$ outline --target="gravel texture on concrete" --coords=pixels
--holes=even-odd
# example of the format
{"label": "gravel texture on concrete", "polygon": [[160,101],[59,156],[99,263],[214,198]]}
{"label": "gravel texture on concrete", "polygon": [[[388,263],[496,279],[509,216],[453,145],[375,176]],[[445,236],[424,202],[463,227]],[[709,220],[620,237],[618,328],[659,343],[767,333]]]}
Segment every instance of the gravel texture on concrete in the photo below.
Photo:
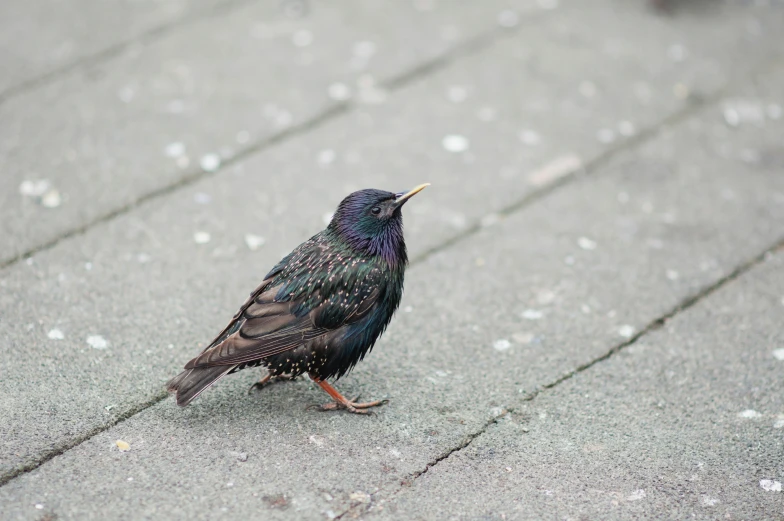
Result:
{"label": "gravel texture on concrete", "polygon": [[[417,85],[405,93],[412,107],[432,109],[430,125],[396,126],[388,119],[373,137],[374,143],[417,142],[422,149],[400,159],[420,164],[449,135],[472,139],[494,125],[518,145],[504,172],[510,184],[521,184],[508,176],[518,169],[529,169],[556,153],[587,153],[604,144],[620,141],[689,101],[699,101],[768,59],[778,47],[773,36],[784,17],[782,9],[723,6],[669,19],[656,18],[637,5],[624,7],[610,0],[587,7],[576,1],[554,10],[542,9],[532,0],[514,3],[520,13],[510,21],[506,2],[452,2],[449,8],[425,10],[404,2],[385,3],[365,1],[313,4],[309,16],[291,20],[277,3],[248,3],[197,19],[146,44],[129,47],[113,59],[82,68],[0,104],[0,166],[5,174],[0,180],[0,262],[6,262],[146,199],[195,179],[317,121],[335,118],[349,107],[379,104],[391,90]],[[438,82],[431,73],[454,60],[453,74]],[[379,113],[398,113],[399,104],[384,104]],[[470,61],[457,58],[493,46]],[[453,150],[462,146],[459,138],[448,141]],[[560,141],[571,136],[580,137],[579,144]],[[486,151],[471,146],[469,157]],[[385,17],[375,14],[383,3]]]}
{"label": "gravel texture on concrete", "polygon": [[[10,519],[217,518],[323,519],[404,512],[420,518],[462,512],[467,519],[517,514],[504,489],[478,482],[450,512],[439,494],[448,492],[450,465],[479,442],[514,447],[541,401],[603,366],[595,361],[631,352],[658,322],[705,298],[713,286],[742,287],[732,279],[784,240],[784,159],[781,148],[784,71],[773,34],[784,16],[778,7],[726,2],[680,10],[665,19],[626,2],[516,2],[439,4],[422,0],[410,3],[342,3],[340,8],[314,8],[305,18],[282,19],[283,4],[241,4],[173,27],[170,32],[101,62],[95,78],[70,72],[0,103],[1,129],[0,215],[3,267],[0,271],[0,336],[5,357],[0,368],[0,512]],[[245,393],[260,372],[248,370],[226,379],[185,410],[164,397],[162,385],[220,329],[271,265],[322,226],[342,196],[368,186],[399,190],[427,180],[434,184],[405,208],[406,233],[413,260],[400,313],[371,355],[337,386],[348,395],[392,398],[370,418],[308,410],[327,396],[304,380]],[[633,502],[638,510],[606,510],[619,517],[644,516],[660,505],[687,516],[690,503],[644,483],[626,495],[581,503],[563,491],[563,502],[537,502],[534,517],[596,515],[644,489],[651,503]],[[741,517],[748,511],[739,484],[716,498]],[[759,459],[725,467],[740,484]],[[778,334],[771,321],[759,324],[769,352]],[[544,463],[528,470],[544,482],[554,471]],[[715,334],[706,319],[695,330],[695,340]],[[754,358],[756,375],[768,375],[770,359]],[[16,262],[8,259],[54,240],[58,242]],[[767,495],[759,511],[773,516],[775,495]],[[200,162],[211,151],[222,157],[205,171]],[[775,489],[774,467],[758,465],[760,471]],[[184,62],[200,81],[176,76]],[[619,481],[635,470],[615,461]],[[74,166],[59,157],[75,146]],[[276,125],[283,109],[292,117],[282,128]],[[183,101],[183,112],[168,112],[174,99]],[[479,503],[479,497],[498,493],[497,503]],[[559,406],[573,408],[577,398],[566,396]],[[656,447],[665,465],[670,448]],[[606,459],[586,461],[596,472]],[[720,445],[715,462],[730,450]]]}
{"label": "gravel texture on concrete", "polygon": [[[408,186],[423,181],[421,164],[436,187],[411,206],[408,231],[414,257],[463,233],[477,220],[490,225],[501,211],[570,170],[560,167],[572,153],[542,152],[529,168],[504,182],[508,156],[514,157],[521,147],[518,137],[505,125],[490,125],[485,134],[473,137],[476,152],[456,154],[439,147],[438,138],[450,128],[467,128],[476,116],[461,104],[426,96],[430,85],[443,75],[455,77],[454,65],[426,84],[408,89],[371,112],[361,112],[331,123],[161,199],[156,200],[4,271],[5,340],[18,352],[14,373],[5,380],[2,407],[12,417],[25,418],[5,425],[13,434],[2,466],[9,470],[28,463],[81,437],[148,402],[159,394],[160,383],[195,346],[211,336],[270,265],[321,226],[320,222],[346,192],[365,186]],[[379,136],[401,136],[406,128],[428,127],[424,121],[445,119],[451,104],[465,118],[427,136],[378,144]],[[720,121],[720,113],[713,113],[713,134],[732,145],[737,130]],[[568,152],[586,140],[598,143],[590,134],[568,136],[569,121],[564,119],[562,144]],[[661,157],[672,153],[666,149],[651,152],[652,185],[658,182]],[[341,153],[343,160],[336,164],[320,165],[317,158],[326,149]],[[264,237],[268,244],[254,253],[246,244],[248,235]],[[475,182],[477,168],[499,174],[491,183]],[[112,346],[109,350],[93,349],[86,338],[99,336]],[[26,382],[35,390],[35,396],[15,391]],[[101,371],[84,372],[84,363],[101,364]],[[776,229],[748,237],[768,240]],[[611,145],[593,144],[594,157]],[[705,191],[705,206],[711,206],[715,195]],[[194,237],[211,236],[208,244],[197,244]],[[686,178],[675,174],[675,191]],[[766,186],[768,174],[762,172],[758,185]],[[496,245],[474,246],[492,253]],[[643,211],[650,211],[652,202],[641,201]],[[54,329],[66,338],[48,338]],[[741,158],[744,149],[726,152]],[[576,86],[579,76],[564,81]],[[762,107],[773,99],[762,97]],[[393,123],[375,125],[376,119]],[[763,128],[758,133],[774,138]]]}
{"label": "gravel texture on concrete", "polygon": [[784,436],[784,362],[782,320],[784,312],[784,254],[782,250],[656,330],[645,335],[608,360],[602,361],[503,416],[464,450],[440,462],[393,500],[371,505],[371,519],[784,519]]}
{"label": "gravel texture on concrete", "polygon": [[[620,154],[599,172],[582,177],[412,267],[402,312],[369,359],[339,386],[349,394],[392,397],[392,402],[371,418],[308,411],[305,406],[325,399],[310,383],[282,384],[254,395],[244,393],[257,374],[250,371],[222,382],[188,409],[178,409],[169,399],[96,436],[0,488],[0,505],[22,518],[35,514],[34,504],[42,504],[59,515],[98,518],[120,511],[171,516],[231,513],[245,517],[263,508],[270,517],[330,515],[376,495],[384,496],[483,429],[487,422],[525,401],[526,395],[604,354],[782,239],[784,181],[763,164],[738,170],[741,159],[729,159],[749,147],[767,148],[781,122],[728,129],[719,111],[709,109],[638,148]],[[4,404],[18,431],[4,434],[9,447],[24,453],[35,431],[45,444],[103,423],[149,396],[194,350],[181,336],[203,341],[236,306],[237,295],[252,285],[254,253],[240,249],[226,257],[194,243],[188,232],[198,206],[185,194],[146,212],[140,229],[155,230],[165,220],[171,232],[164,246],[151,251],[150,234],[104,231],[85,235],[81,261],[52,249],[22,268],[40,281],[26,286],[31,307],[43,295],[57,298],[57,288],[68,283],[56,275],[70,265],[86,281],[95,276],[102,284],[90,285],[91,304],[63,324],[33,325],[40,348],[23,353],[12,385],[28,385],[24,399]],[[101,334],[110,345],[104,351],[91,348],[78,332]],[[149,270],[138,269],[138,251],[150,251]],[[46,339],[46,330],[60,326],[66,340]],[[113,444],[118,438],[131,444],[132,451],[121,454]],[[188,490],[188,502],[171,496],[172,488]],[[107,251],[106,236],[124,239]],[[51,345],[73,346],[51,356]],[[83,258],[93,259],[93,269],[84,272]],[[154,288],[143,282],[151,276],[160,281]],[[112,493],[142,486],[144,492]],[[236,460],[234,453],[248,454],[248,462]],[[188,252],[186,261],[168,252]],[[249,502],[235,501],[237,497],[260,498]],[[181,207],[176,219],[168,212]]]}
{"label": "gravel texture on concrete", "polygon": [[[350,97],[365,103],[382,102],[386,94],[384,82],[403,78],[479,37],[506,32],[495,20],[494,0],[481,10],[474,2],[456,2],[453,8],[437,12],[416,10],[410,3],[354,0],[336,3],[314,2],[306,17],[291,19],[277,2],[246,2],[234,9],[199,18],[146,44],[126,47],[113,59],[85,67],[0,103],[0,166],[6,174],[0,179],[0,214],[4,233],[0,237],[0,262],[6,261],[133,204],[146,197],[218,169],[221,165],[264,145],[297,127],[341,113]],[[24,182],[49,184],[41,193],[21,198]],[[382,2],[385,17],[376,16]]]}
{"label": "gravel texture on concrete", "polygon": [[233,0],[168,0],[164,2],[153,0],[111,0],[95,1],[83,0],[36,2],[10,0],[0,3],[0,53],[3,73],[0,77],[0,100],[22,92],[61,72],[78,66],[86,61],[97,60],[120,51],[124,46],[145,44],[148,39],[199,16],[208,16],[221,9],[229,9],[244,2]]}

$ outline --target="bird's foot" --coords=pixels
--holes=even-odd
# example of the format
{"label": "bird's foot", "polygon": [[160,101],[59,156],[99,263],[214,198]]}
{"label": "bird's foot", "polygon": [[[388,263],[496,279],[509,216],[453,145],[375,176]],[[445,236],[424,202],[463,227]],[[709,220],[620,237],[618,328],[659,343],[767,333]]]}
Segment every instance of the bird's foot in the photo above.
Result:
{"label": "bird's foot", "polygon": [[260,390],[266,387],[271,384],[278,382],[288,381],[292,381],[296,380],[296,376],[285,375],[281,375],[275,376],[268,374],[260,380],[252,385],[248,390],[248,394],[255,390]]}
{"label": "bird's foot", "polygon": [[356,414],[368,414],[371,412],[366,409],[386,404],[389,400],[385,399],[362,403],[356,403],[360,396],[358,396],[352,400],[338,401],[330,402],[319,406],[319,410],[324,411],[331,411],[343,409]]}
{"label": "bird's foot", "polygon": [[325,404],[319,407],[320,410],[325,411],[344,409],[356,414],[369,414],[368,408],[383,405],[389,401],[385,399],[364,403],[357,403],[359,396],[351,400],[346,398],[333,387],[325,381],[311,374],[310,378],[333,398],[334,402]]}

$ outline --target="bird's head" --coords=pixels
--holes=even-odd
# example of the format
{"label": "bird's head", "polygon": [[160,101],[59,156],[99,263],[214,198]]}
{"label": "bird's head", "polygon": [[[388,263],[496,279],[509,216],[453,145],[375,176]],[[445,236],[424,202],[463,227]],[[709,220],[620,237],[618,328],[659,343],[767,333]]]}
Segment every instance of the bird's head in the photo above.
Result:
{"label": "bird's head", "polygon": [[340,203],[328,227],[328,231],[335,234],[356,250],[373,255],[380,255],[394,263],[407,260],[403,236],[402,217],[401,208],[409,199],[429,185],[425,183],[405,192],[396,193],[373,189],[360,190],[349,195]]}

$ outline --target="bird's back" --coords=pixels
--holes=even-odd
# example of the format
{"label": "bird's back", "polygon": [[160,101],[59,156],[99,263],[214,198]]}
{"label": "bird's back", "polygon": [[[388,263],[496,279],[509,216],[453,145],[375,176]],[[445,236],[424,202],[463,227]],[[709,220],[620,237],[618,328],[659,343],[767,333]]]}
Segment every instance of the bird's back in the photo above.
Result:
{"label": "bird's back", "polygon": [[363,358],[389,323],[401,300],[405,266],[391,265],[382,258],[359,254],[322,232],[297,248],[273,268],[228,325],[200,355],[186,364],[186,369],[222,365],[242,365],[234,369],[267,364],[275,374],[311,372],[321,378],[340,377]]}

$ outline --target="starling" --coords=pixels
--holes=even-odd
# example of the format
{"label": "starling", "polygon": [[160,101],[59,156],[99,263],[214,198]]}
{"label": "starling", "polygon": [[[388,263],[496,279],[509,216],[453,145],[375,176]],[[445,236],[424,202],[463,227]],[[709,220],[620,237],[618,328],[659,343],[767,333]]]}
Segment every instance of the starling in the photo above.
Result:
{"label": "starling", "polygon": [[184,407],[222,377],[248,367],[264,366],[267,375],[256,385],[262,386],[272,379],[296,377],[305,373],[335,400],[322,406],[322,410],[346,409],[354,413],[366,413],[369,407],[381,405],[383,401],[360,403],[345,398],[325,380],[332,378],[338,379],[352,369],[370,350],[389,323],[401,300],[407,256],[403,233],[401,209],[405,202],[429,185],[422,184],[409,191],[397,193],[368,189],[352,193],[341,202],[327,228],[300,245],[273,267],[224,329],[202,353],[188,362],[183,372],[168,382],[167,389],[176,393],[177,404]]}

